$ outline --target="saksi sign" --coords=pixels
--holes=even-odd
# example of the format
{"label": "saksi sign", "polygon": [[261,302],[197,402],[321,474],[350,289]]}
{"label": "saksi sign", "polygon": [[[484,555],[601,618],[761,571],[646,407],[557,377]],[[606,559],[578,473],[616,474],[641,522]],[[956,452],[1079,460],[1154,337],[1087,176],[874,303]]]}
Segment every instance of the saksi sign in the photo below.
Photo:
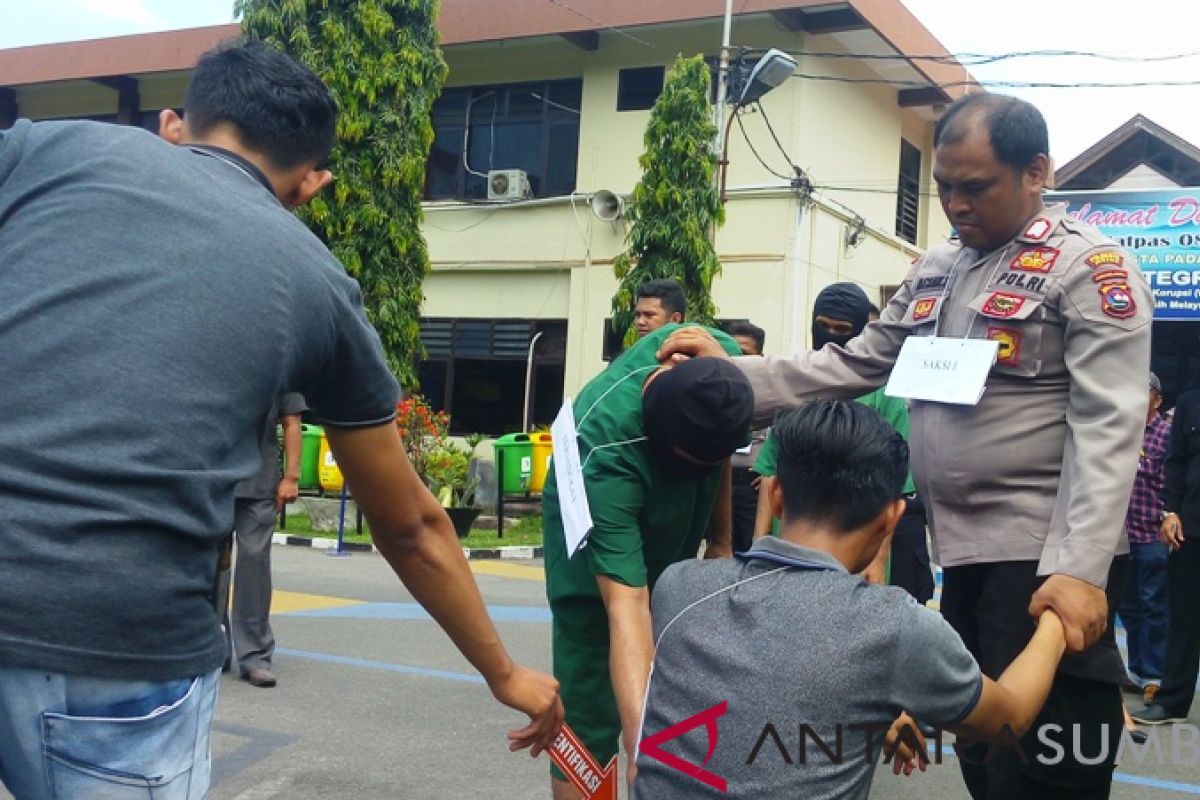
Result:
{"label": "saksi sign", "polygon": [[1200,189],[1061,192],[1047,194],[1046,202],[1067,203],[1067,217],[1095,226],[1120,243],[1144,274],[1155,298],[1154,319],[1159,320],[1200,320]]}

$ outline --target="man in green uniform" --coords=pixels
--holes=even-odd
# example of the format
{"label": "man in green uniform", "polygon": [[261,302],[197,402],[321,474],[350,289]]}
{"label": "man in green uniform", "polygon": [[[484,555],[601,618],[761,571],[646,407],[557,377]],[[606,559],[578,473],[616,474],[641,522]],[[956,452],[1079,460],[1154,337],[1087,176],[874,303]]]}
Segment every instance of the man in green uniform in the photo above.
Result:
{"label": "man in green uniform", "polygon": [[[728,360],[706,358],[661,366],[654,354],[678,324],[670,324],[642,338],[583,388],[573,405],[580,457],[593,526],[586,543],[573,557],[568,551],[561,517],[554,464],[547,478],[544,503],[547,592],[553,618],[554,672],[561,684],[567,721],[602,766],[617,753],[620,734],[624,731],[627,754],[633,751],[653,648],[649,598],[654,582],[668,565],[695,555],[713,519],[717,535],[707,555],[729,555],[728,456],[747,441],[753,398],[748,382]],[[578,798],[575,788],[555,769],[552,784],[555,798]],[[736,342],[720,331],[709,330],[729,355],[741,354]],[[713,514],[719,495],[722,508]]]}

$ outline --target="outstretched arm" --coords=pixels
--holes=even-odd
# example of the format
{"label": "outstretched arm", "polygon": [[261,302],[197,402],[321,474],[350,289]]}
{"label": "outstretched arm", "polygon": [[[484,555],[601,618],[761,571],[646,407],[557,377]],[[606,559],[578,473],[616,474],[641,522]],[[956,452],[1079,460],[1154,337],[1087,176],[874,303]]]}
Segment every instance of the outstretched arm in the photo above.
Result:
{"label": "outstretched arm", "polygon": [[366,428],[326,428],[332,452],[370,526],[375,544],[409,591],[443,629],[466,658],[482,674],[497,701],[530,715],[530,725],[509,733],[511,750],[531,747],[535,756],[552,742],[560,730],[563,713],[556,680],[512,661],[492,624],[447,515],[416,474],[406,456],[396,426],[390,423]]}

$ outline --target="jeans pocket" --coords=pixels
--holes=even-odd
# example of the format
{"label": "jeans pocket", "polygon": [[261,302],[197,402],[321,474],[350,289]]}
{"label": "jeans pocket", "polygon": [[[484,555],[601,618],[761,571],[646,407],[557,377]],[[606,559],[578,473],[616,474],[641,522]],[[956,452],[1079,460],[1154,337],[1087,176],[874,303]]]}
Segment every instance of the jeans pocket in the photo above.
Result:
{"label": "jeans pocket", "polygon": [[[207,784],[207,764],[195,765],[200,737],[204,738],[202,755],[207,752],[207,724],[213,700],[210,684],[203,676],[193,680],[183,696],[144,715],[127,717],[77,716],[46,712],[41,716],[46,777],[53,797],[62,800],[85,798],[92,800],[187,800],[192,797],[202,797]],[[194,767],[199,767],[204,774],[198,786],[192,787]],[[191,793],[197,787],[201,793]]]}

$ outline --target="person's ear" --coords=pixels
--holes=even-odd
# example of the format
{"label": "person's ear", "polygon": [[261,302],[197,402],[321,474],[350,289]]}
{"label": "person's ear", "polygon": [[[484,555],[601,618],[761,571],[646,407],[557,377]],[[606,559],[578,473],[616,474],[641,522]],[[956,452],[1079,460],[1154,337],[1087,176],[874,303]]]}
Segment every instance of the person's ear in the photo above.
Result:
{"label": "person's ear", "polygon": [[184,125],[183,120],[177,112],[170,108],[160,111],[158,133],[159,137],[172,144],[178,145],[184,141]]}
{"label": "person's ear", "polygon": [[289,208],[295,208],[305,204],[331,184],[335,178],[330,170],[322,170],[310,169],[303,176],[281,200]]}
{"label": "person's ear", "polygon": [[907,506],[907,501],[902,498],[896,498],[885,507],[877,519],[879,524],[879,539],[880,541],[893,534],[895,529]]}
{"label": "person's ear", "polygon": [[1024,169],[1023,176],[1027,188],[1039,192],[1048,187],[1051,177],[1050,167],[1051,163],[1048,155],[1038,153]]}
{"label": "person's ear", "polygon": [[764,476],[763,481],[767,482],[767,490],[769,505],[773,517],[782,520],[783,516],[783,492],[781,484],[777,477],[769,476]]}

